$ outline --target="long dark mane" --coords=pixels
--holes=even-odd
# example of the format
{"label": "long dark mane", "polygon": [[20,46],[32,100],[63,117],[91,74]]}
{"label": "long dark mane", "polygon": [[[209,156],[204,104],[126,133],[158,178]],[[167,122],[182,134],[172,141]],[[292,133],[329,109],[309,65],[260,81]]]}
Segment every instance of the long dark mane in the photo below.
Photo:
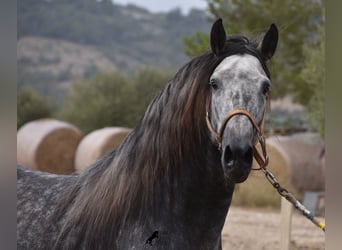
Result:
{"label": "long dark mane", "polygon": [[135,128],[120,147],[105,156],[77,178],[76,182],[70,185],[60,201],[60,205],[52,217],[52,224],[61,226],[61,230],[55,244],[55,249],[76,249],[86,246],[92,249],[112,249],[126,224],[148,215],[158,215],[158,204],[162,202],[173,206],[175,188],[182,184],[178,182],[178,176],[189,171],[203,172],[205,167],[202,163],[209,152],[216,154],[205,120],[206,101],[210,93],[209,78],[216,66],[226,57],[230,55],[247,53],[257,57],[263,66],[265,71],[270,76],[264,59],[257,48],[257,43],[253,42],[242,36],[235,36],[227,40],[225,46],[225,53],[217,57],[211,51],[193,59],[181,68],[160,93],[156,95],[148,107],[145,113]]}

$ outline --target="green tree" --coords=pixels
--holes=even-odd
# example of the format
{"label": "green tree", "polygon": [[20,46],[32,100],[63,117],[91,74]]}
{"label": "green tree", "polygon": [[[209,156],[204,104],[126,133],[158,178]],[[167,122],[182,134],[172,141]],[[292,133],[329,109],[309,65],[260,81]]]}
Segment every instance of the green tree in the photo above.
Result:
{"label": "green tree", "polygon": [[[279,41],[276,55],[272,60],[270,71],[272,73],[274,85],[272,91],[273,97],[279,97],[290,93],[294,94],[295,100],[303,104],[308,104],[310,97],[313,93],[307,82],[300,77],[300,73],[304,65],[304,57],[303,44],[317,44],[319,36],[318,30],[323,22],[323,10],[321,1],[307,0],[297,0],[277,1],[261,0],[257,1],[253,0],[207,0],[211,20],[222,17],[228,34],[244,34],[250,37],[256,37],[265,32],[271,23],[275,23],[279,29]],[[208,43],[209,38],[204,39],[203,35],[196,35],[192,38],[194,42],[190,42],[189,38],[185,38],[185,52],[190,56],[197,55],[201,49],[209,48]]]}
{"label": "green tree", "polygon": [[30,121],[42,118],[51,117],[54,110],[53,105],[50,103],[43,97],[31,88],[23,88],[18,92],[17,97],[17,128],[19,128],[26,123]]}
{"label": "green tree", "polygon": [[164,86],[170,74],[150,69],[144,69],[131,76],[125,76],[118,73],[100,73],[87,80],[81,80],[74,82],[68,91],[68,95],[64,106],[59,114],[59,118],[67,121],[78,126],[85,134],[93,130],[108,126],[117,126],[134,127],[154,95],[158,91]]}
{"label": "green tree", "polygon": [[183,41],[185,45],[184,49],[184,53],[189,56],[192,57],[194,57],[201,54],[209,49],[209,36],[206,34],[200,32],[196,32],[193,36],[187,36],[183,38]]}
{"label": "green tree", "polygon": [[309,114],[309,120],[313,129],[319,132],[324,137],[324,130],[325,118],[324,114],[325,106],[325,32],[322,26],[320,31],[321,37],[319,44],[316,46],[311,46],[305,45],[303,46],[305,61],[303,69],[301,73],[301,78],[308,83],[308,86],[313,94],[310,97],[307,107]]}
{"label": "green tree", "polygon": [[68,94],[64,106],[59,115],[60,118],[74,124],[78,127],[85,133],[89,132],[96,129],[108,126],[126,126],[130,127],[134,125],[136,121],[134,115],[134,109],[130,104],[134,98],[134,89],[131,83],[126,80],[123,76],[118,73],[102,73],[96,75],[88,80],[80,80],[73,83],[68,91]]}
{"label": "green tree", "polygon": [[138,71],[133,80],[135,88],[136,96],[136,112],[139,116],[144,113],[148,105],[154,96],[165,86],[167,82],[171,77],[171,73],[154,69],[149,68],[145,68]]}

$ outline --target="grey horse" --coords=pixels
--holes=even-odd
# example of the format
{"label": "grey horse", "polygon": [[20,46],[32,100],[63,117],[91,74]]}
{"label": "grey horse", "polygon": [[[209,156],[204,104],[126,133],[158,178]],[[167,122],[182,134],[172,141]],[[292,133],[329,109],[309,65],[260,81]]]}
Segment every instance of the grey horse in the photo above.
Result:
{"label": "grey horse", "polygon": [[[164,89],[154,97],[144,114],[136,126],[121,145],[96,162],[82,174],[66,176],[34,171],[18,165],[17,189],[18,195],[17,235],[18,249],[157,249],[161,250],[180,249],[221,249],[221,233],[231,201],[235,184],[246,180],[252,168],[254,146],[257,141],[258,133],[257,126],[261,126],[268,100],[271,83],[266,63],[273,55],[276,49],[278,38],[278,31],[273,23],[259,42],[242,36],[231,36],[227,37],[220,18],[212,26],[210,37],[211,50],[193,59],[182,67],[166,85]],[[230,116],[236,110],[240,111]]]}

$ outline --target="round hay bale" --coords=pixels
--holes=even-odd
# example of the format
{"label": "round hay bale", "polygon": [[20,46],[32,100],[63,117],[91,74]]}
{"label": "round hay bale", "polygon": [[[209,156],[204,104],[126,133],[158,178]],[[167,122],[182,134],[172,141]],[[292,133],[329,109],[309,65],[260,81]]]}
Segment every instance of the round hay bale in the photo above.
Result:
{"label": "round hay bale", "polygon": [[76,153],[75,162],[75,166],[76,172],[80,173],[86,169],[90,165],[109,151],[117,147],[121,143],[131,130],[131,129],[120,127],[109,127],[97,130],[90,133],[83,138],[78,147]]}
{"label": "round hay bale", "polygon": [[321,191],[325,189],[324,153],[324,142],[318,134],[312,133],[300,133],[289,136],[277,136],[267,139],[267,143],[273,143],[273,145],[277,145],[287,156],[290,175],[290,182],[299,192],[310,191]]}
{"label": "round hay bale", "polygon": [[82,137],[82,132],[74,126],[68,123],[62,121],[51,119],[40,119],[28,123],[21,127],[17,133],[17,161],[18,163],[36,170],[60,174],[69,174],[74,172],[74,158],[76,149]]}
{"label": "round hay bale", "polygon": [[[236,185],[236,190],[234,194],[233,200],[233,204],[242,206],[273,207],[280,207],[280,197],[278,193],[268,181],[265,177],[264,173],[261,171],[252,170],[247,180],[243,183]],[[268,142],[267,139],[266,146],[267,152],[269,156],[269,166],[268,168],[274,175],[279,182],[290,191],[295,191],[290,183],[289,179],[290,173],[289,174],[288,160],[286,155],[278,146]],[[254,159],[253,168],[257,169],[259,166]],[[257,145],[257,148],[261,154],[261,151],[259,145]]]}

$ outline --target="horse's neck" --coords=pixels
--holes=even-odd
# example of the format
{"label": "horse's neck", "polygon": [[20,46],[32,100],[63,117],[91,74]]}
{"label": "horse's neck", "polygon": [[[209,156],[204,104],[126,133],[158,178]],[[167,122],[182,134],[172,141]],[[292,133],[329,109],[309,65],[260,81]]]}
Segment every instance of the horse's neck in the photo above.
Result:
{"label": "horse's neck", "polygon": [[[189,169],[181,173],[180,177],[170,191],[159,198],[161,202],[153,214],[147,213],[142,223],[136,227],[138,232],[142,232],[142,234],[136,238],[148,238],[147,232],[159,231],[159,238],[157,244],[162,244],[166,243],[175,246],[165,249],[215,249],[220,240],[221,233],[230,204],[234,188],[234,185],[227,187],[226,183],[220,182],[222,176],[218,177],[219,173],[207,172],[195,173],[190,168],[186,168]],[[208,165],[208,170],[213,167]],[[185,244],[180,246],[176,244]]]}
{"label": "horse's neck", "polygon": [[201,234],[206,230],[210,232],[216,231],[220,233],[228,211],[230,204],[234,188],[233,184],[227,188],[226,183],[220,181],[223,176],[217,176],[217,173],[209,172],[207,173],[203,172],[201,173],[190,173],[182,178],[184,183],[182,189],[177,190],[174,212],[174,216],[190,230],[192,234]]}
{"label": "horse's neck", "polygon": [[[126,200],[138,201],[136,206],[129,205],[127,209],[140,207],[140,219],[128,216],[127,234],[123,233],[123,237],[132,237],[129,241],[125,240],[120,242],[130,242],[130,240],[138,239],[138,243],[149,237],[146,232],[160,231],[160,238],[171,239],[182,238],[177,241],[192,244],[197,240],[201,239],[200,243],[206,242],[208,247],[203,249],[213,249],[219,238],[225,220],[235,186],[226,184],[221,166],[219,153],[210,142],[204,118],[199,122],[188,124],[199,117],[189,112],[187,116],[179,117],[179,112],[174,111],[185,101],[177,100],[177,107],[173,106],[174,110],[166,105],[172,99],[164,99],[166,95],[162,95],[159,99],[155,99],[142,120],[123,146],[123,155],[129,155],[131,160],[128,165],[130,170],[129,179],[130,191],[137,190],[131,194],[143,194],[143,200],[133,195],[129,198],[125,196]],[[188,249],[191,247],[181,246],[174,249]],[[132,227],[135,228],[134,232],[135,236],[132,235]],[[151,209],[146,209],[146,202]],[[120,248],[130,248],[128,245]]]}

